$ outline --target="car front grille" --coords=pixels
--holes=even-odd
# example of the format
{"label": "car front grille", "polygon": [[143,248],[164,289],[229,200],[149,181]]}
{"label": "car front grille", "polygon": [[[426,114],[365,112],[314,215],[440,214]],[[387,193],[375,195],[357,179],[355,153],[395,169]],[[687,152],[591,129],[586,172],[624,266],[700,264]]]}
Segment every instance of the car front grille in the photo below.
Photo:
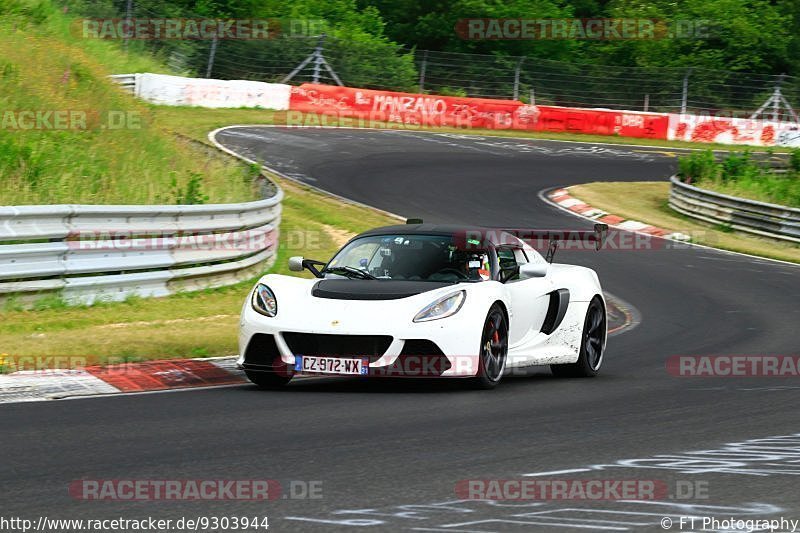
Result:
{"label": "car front grille", "polygon": [[317,334],[290,332],[283,332],[283,337],[293,354],[300,355],[335,357],[346,358],[344,357],[356,358],[367,357],[371,363],[377,361],[386,351],[393,340],[392,336],[378,335],[351,335]]}
{"label": "car front grille", "polygon": [[426,339],[408,339],[404,343],[401,353],[392,365],[382,370],[388,375],[397,375],[425,377],[432,377],[439,376],[452,367],[450,360],[436,343]]}

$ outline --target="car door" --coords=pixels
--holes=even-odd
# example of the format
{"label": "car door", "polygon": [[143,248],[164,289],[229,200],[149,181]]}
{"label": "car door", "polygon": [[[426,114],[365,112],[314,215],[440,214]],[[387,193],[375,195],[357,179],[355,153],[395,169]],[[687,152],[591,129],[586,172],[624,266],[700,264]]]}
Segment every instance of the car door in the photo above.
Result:
{"label": "car door", "polygon": [[550,274],[540,278],[520,279],[518,272],[519,266],[529,261],[522,247],[502,246],[496,249],[499,268],[500,281],[504,283],[507,290],[509,307],[509,344],[510,348],[523,344],[532,336],[539,332],[545,319],[549,302],[549,294],[553,289],[552,279]]}

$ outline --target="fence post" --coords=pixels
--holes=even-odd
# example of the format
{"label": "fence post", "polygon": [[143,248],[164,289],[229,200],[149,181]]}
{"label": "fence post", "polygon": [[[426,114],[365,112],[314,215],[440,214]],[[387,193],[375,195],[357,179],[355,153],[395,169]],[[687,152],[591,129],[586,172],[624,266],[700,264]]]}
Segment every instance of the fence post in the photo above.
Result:
{"label": "fence post", "polygon": [[127,52],[128,44],[128,39],[129,41],[128,35],[131,31],[132,23],[132,18],[133,0],[127,0],[126,5],[126,30],[124,38],[124,48]]}
{"label": "fence post", "polygon": [[777,80],[771,96],[751,115],[750,119],[756,119],[772,105],[772,122],[778,122],[781,117],[781,105],[785,106],[786,110],[791,118],[796,123],[799,121],[796,112],[786,98],[782,94],[781,86],[787,74],[781,74]]}
{"label": "fence post", "polygon": [[772,122],[778,122],[780,114],[781,97],[782,97],[781,89],[781,85],[785,77],[785,74],[781,74],[778,79],[775,86],[773,95],[773,99]]}
{"label": "fence post", "polygon": [[215,57],[218,44],[218,36],[216,31],[212,39],[209,55],[206,74],[205,78],[211,78]]}
{"label": "fence post", "polygon": [[319,37],[318,42],[313,52],[304,59],[290,74],[285,77],[281,83],[288,83],[291,79],[305,68],[310,62],[314,61],[313,72],[313,82],[318,84],[320,75],[321,68],[325,67],[333,80],[340,86],[344,85],[336,73],[323,57],[323,44],[326,37],[326,33],[322,33]]}
{"label": "fence post", "polygon": [[315,84],[319,83],[320,72],[322,64],[323,55],[323,45],[326,35],[325,33],[322,33],[319,38],[317,45],[314,52],[314,58],[313,75],[312,79]]}
{"label": "fence post", "polygon": [[649,93],[648,93],[646,94],[645,95],[644,102],[644,106],[643,110],[644,112],[648,112],[649,108]]}
{"label": "fence post", "polygon": [[520,75],[521,67],[525,58],[524,56],[519,59],[516,66],[514,78],[513,99],[518,101],[519,97],[519,93]]}
{"label": "fence post", "polygon": [[688,83],[689,79],[692,69],[688,68],[686,73],[683,79],[683,83],[681,105],[681,109],[680,111],[681,115],[685,115],[687,111],[688,93]]}
{"label": "fence post", "polygon": [[532,86],[529,93],[530,105],[536,106],[535,99],[535,90]]}
{"label": "fence post", "polygon": [[425,50],[423,56],[420,68],[419,85],[419,92],[424,94],[424,89],[425,79],[427,64],[428,54],[428,50]]}

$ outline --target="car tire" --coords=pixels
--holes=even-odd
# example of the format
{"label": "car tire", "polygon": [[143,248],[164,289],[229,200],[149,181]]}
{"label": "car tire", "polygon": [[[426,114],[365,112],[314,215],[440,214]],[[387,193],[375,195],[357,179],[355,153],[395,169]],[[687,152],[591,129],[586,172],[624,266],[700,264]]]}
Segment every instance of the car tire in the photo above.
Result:
{"label": "car tire", "polygon": [[248,379],[254,384],[263,389],[275,389],[283,387],[292,379],[292,375],[285,372],[277,372],[273,370],[245,370],[245,373]]}
{"label": "car tire", "polygon": [[595,296],[590,303],[587,311],[582,332],[579,358],[575,363],[550,365],[552,373],[558,377],[593,377],[597,375],[602,364],[606,338],[606,328],[607,320],[605,307],[599,296]]}
{"label": "car tire", "polygon": [[499,304],[495,303],[490,308],[484,323],[478,360],[478,371],[476,377],[469,379],[472,388],[481,389],[494,389],[501,380],[506,365],[508,349],[508,323],[505,313]]}

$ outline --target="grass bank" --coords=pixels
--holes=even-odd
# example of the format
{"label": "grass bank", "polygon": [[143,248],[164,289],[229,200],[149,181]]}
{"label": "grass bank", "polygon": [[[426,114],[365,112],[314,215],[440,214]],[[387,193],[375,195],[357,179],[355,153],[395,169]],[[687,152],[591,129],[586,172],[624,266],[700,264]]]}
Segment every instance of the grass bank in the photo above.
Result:
{"label": "grass bank", "polygon": [[592,206],[627,219],[633,219],[666,229],[681,232],[692,236],[692,242],[726,250],[800,263],[800,247],[790,244],[731,231],[726,228],[703,223],[675,212],[668,206],[669,182],[599,182],[569,187],[570,194]]}
{"label": "grass bank", "polygon": [[766,168],[753,159],[748,151],[736,154],[728,154],[724,159],[717,161],[709,150],[695,153],[679,158],[679,176],[683,181],[699,187],[734,196],[770,203],[793,207],[800,207],[800,149],[794,149],[791,153],[786,167],[780,173],[771,168]]}
{"label": "grass bank", "polygon": [[45,0],[0,0],[0,186],[0,205],[76,203],[128,204],[228,202],[245,201],[256,198],[251,176],[242,166],[220,158],[205,156],[189,143],[175,137],[155,122],[151,107],[122,92],[108,77],[112,73],[165,70],[154,57],[137,52],[135,43],[127,53],[115,42],[82,38],[74,32],[74,21]]}

